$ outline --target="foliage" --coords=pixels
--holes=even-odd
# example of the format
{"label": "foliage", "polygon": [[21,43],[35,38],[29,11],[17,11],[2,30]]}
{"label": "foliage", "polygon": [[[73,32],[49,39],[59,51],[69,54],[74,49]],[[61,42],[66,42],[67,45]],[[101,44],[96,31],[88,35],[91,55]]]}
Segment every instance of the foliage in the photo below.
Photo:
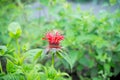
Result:
{"label": "foliage", "polygon": [[[20,3],[23,5],[16,5],[16,3],[4,3],[1,10],[0,15],[3,18],[0,18],[1,22],[0,27],[0,59],[1,65],[0,69],[1,71],[0,76],[0,80],[36,80],[71,80],[70,76],[66,73],[76,73],[78,77],[82,80],[109,80],[111,76],[117,76],[120,71],[119,67],[120,67],[119,61],[120,55],[119,56],[120,48],[120,40],[119,42],[120,36],[120,10],[115,10],[117,11],[113,13],[109,13],[105,11],[100,12],[98,17],[97,17],[89,12],[83,12],[80,8],[79,6],[75,9],[72,8],[72,5],[64,0],[58,1],[60,0],[39,0],[40,4],[47,7],[48,9],[48,17],[41,17],[38,19],[31,19],[29,18],[31,11],[24,6],[28,4]],[[46,49],[42,49],[48,44],[46,42],[42,40],[42,38],[47,31],[49,31],[53,30],[56,29],[63,33],[65,39],[63,40],[61,45],[62,49],[58,51],[51,50],[51,53],[45,53]],[[51,64],[51,58],[55,61],[54,66],[52,65]],[[55,54],[54,57],[51,55]],[[24,16],[24,18],[22,17],[20,16]]]}

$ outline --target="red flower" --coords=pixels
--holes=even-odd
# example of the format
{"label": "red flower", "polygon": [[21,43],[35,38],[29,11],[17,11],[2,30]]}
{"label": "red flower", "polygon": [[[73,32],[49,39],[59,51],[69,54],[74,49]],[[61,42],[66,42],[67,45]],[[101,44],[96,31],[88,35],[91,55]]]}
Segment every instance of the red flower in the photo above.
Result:
{"label": "red flower", "polygon": [[63,35],[61,35],[58,31],[54,31],[52,32],[48,32],[45,37],[45,38],[42,39],[47,40],[48,40],[49,44],[49,48],[60,48],[59,43],[60,45],[60,41],[64,39]]}

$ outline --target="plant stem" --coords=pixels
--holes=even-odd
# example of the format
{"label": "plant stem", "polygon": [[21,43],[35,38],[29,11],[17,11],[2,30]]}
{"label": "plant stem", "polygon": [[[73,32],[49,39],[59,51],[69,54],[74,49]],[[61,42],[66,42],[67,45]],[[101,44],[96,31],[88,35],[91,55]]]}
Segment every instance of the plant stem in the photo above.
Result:
{"label": "plant stem", "polygon": [[16,39],[17,49],[18,54],[20,57],[20,47],[18,39]]}
{"label": "plant stem", "polygon": [[54,52],[52,55],[52,65],[54,68]]}

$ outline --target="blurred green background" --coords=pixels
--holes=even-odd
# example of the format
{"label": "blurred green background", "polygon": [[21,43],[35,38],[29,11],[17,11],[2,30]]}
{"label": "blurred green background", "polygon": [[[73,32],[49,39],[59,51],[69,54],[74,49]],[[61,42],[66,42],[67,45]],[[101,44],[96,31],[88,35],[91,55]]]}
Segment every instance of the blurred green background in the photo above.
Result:
{"label": "blurred green background", "polygon": [[[65,60],[60,60],[55,66],[56,68],[66,72],[70,74],[73,77],[77,77],[82,80],[109,80],[111,76],[117,76],[120,71],[120,39],[120,1],[118,0],[67,0],[69,1],[63,0],[1,0],[0,3],[0,45],[7,45],[11,40],[8,33],[8,27],[10,23],[14,22],[18,22],[21,26],[22,30],[22,34],[20,38],[19,37],[20,46],[26,48],[26,50],[37,48],[41,48],[44,49],[47,45],[48,44],[44,41],[42,39],[47,31],[53,30],[56,29],[61,31],[65,37],[64,41],[62,41],[61,45],[63,46],[68,53],[71,58],[70,62],[72,67],[72,71],[71,73],[69,65],[68,63],[67,65]],[[48,65],[49,61],[49,60],[44,63],[44,59],[41,60],[42,64]]]}

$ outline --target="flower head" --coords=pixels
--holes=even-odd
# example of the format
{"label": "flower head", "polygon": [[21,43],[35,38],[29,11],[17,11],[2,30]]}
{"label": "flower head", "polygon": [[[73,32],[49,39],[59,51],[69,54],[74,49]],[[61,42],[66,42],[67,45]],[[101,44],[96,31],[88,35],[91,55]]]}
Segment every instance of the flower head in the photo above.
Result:
{"label": "flower head", "polygon": [[46,33],[44,40],[47,40],[49,43],[49,48],[60,48],[59,43],[60,45],[60,41],[64,39],[63,35],[62,35],[57,31],[54,31]]}

